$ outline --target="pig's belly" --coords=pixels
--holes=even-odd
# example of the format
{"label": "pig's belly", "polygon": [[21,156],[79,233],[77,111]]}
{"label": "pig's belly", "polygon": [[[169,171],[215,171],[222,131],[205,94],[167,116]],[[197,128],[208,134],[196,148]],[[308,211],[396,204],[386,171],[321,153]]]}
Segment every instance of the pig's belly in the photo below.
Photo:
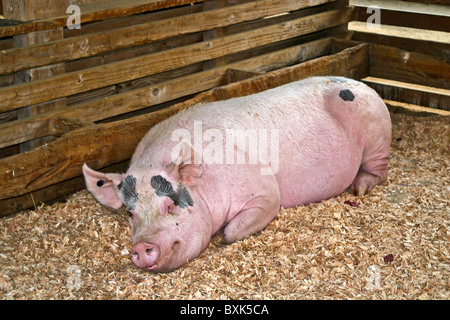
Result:
{"label": "pig's belly", "polygon": [[277,175],[277,180],[280,188],[281,204],[285,208],[308,203],[321,201],[340,194],[348,188],[356,177],[361,163],[362,155],[362,150],[350,141],[344,139],[338,142],[334,141],[323,142],[314,150],[314,143],[308,146],[310,152],[302,152],[305,148],[296,148],[288,150],[280,150],[280,168]]}

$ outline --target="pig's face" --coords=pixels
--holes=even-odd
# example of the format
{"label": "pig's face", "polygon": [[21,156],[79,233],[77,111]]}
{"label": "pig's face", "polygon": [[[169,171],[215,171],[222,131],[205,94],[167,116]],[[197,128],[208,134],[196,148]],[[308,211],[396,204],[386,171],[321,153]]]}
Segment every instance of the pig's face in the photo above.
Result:
{"label": "pig's face", "polygon": [[195,192],[197,182],[202,176],[202,166],[193,164],[182,155],[187,153],[181,149],[179,158],[173,162],[167,161],[166,165],[152,166],[143,161],[134,164],[126,174],[107,174],[95,171],[84,165],[83,170],[87,187],[97,200],[107,206],[118,209],[124,204],[130,215],[133,246],[131,250],[131,257],[136,266],[152,271],[166,272],[175,269],[197,256],[205,249],[209,242],[212,228],[211,221],[206,215],[205,205],[200,203],[201,199],[195,199],[192,193]]}
{"label": "pig's face", "polygon": [[119,196],[129,213],[133,245],[131,252],[131,258],[136,266],[152,271],[166,272],[177,268],[200,254],[209,243],[211,227],[208,223],[209,219],[202,219],[202,213],[198,209],[187,187],[181,183],[170,181],[170,177],[166,177],[161,173],[156,173],[145,176],[129,172],[118,186]]}

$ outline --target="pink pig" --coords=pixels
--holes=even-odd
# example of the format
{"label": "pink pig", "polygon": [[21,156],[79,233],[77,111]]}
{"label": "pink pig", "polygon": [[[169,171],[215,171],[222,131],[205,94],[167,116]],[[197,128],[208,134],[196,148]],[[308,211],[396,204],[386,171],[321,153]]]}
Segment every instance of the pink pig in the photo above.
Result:
{"label": "pink pig", "polygon": [[130,214],[133,245],[130,256],[136,266],[152,271],[167,272],[175,269],[197,256],[207,247],[212,235],[222,230],[226,242],[230,243],[244,238],[265,228],[277,214],[281,205],[285,208],[319,201],[338,195],[349,188],[358,195],[364,194],[387,179],[391,128],[390,116],[384,103],[372,89],[360,82],[341,77],[313,77],[248,96],[193,106],[155,125],[140,142],[131,160],[130,167],[125,174],[106,174],[92,170],[85,163],[83,170],[88,190],[103,204],[115,209],[125,205]]}

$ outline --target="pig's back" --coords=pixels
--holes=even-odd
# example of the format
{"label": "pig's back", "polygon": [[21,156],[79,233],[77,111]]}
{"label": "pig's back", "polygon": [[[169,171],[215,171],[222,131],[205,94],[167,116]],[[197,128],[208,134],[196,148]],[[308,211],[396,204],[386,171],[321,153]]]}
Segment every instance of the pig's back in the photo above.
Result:
{"label": "pig's back", "polygon": [[[314,77],[275,88],[257,94],[195,106],[187,109],[153,127],[141,143],[141,150],[150,146],[157,155],[168,151],[176,142],[170,142],[172,132],[178,128],[189,130],[193,136],[193,122],[202,123],[203,131],[211,128],[220,130],[225,138],[226,129],[237,129],[241,130],[256,129],[278,130],[279,140],[279,168],[276,175],[280,190],[282,205],[286,207],[318,201],[340,194],[349,186],[355,177],[360,166],[363,148],[358,130],[344,119],[353,118],[352,123],[358,123],[361,111],[360,101],[346,101],[338,94],[348,86],[356,97],[367,88],[363,84],[349,79],[339,78]],[[352,109],[347,106],[347,102],[355,102]]]}

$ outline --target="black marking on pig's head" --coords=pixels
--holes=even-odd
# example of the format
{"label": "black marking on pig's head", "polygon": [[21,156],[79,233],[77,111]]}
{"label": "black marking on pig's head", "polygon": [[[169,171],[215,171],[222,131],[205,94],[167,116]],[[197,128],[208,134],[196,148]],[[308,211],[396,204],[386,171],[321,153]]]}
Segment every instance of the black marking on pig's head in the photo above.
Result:
{"label": "black marking on pig's head", "polygon": [[156,194],[161,197],[169,197],[173,201],[175,205],[181,208],[185,208],[188,206],[193,206],[194,203],[193,200],[185,186],[178,184],[177,190],[175,191],[171,183],[162,176],[158,175],[151,178],[151,185],[155,191]]}
{"label": "black marking on pig's head", "polygon": [[193,200],[185,186],[183,186],[180,184],[179,183],[177,190],[177,194],[178,196],[177,201],[174,200],[175,205],[179,206],[181,208],[185,208],[188,206],[193,206],[194,203]]}
{"label": "black marking on pig's head", "polygon": [[133,210],[135,209],[135,203],[138,199],[138,194],[136,191],[136,179],[133,175],[128,175],[118,186],[118,188],[122,196],[122,199],[124,203],[128,209]]}
{"label": "black marking on pig's head", "polygon": [[355,97],[353,93],[348,89],[345,89],[340,91],[339,96],[342,100],[347,101],[353,101]]}
{"label": "black marking on pig's head", "polygon": [[171,183],[163,177],[159,175],[157,176],[153,176],[151,179],[151,185],[155,191],[155,193],[159,196],[166,196],[171,197],[168,195],[171,195],[175,193]]}

